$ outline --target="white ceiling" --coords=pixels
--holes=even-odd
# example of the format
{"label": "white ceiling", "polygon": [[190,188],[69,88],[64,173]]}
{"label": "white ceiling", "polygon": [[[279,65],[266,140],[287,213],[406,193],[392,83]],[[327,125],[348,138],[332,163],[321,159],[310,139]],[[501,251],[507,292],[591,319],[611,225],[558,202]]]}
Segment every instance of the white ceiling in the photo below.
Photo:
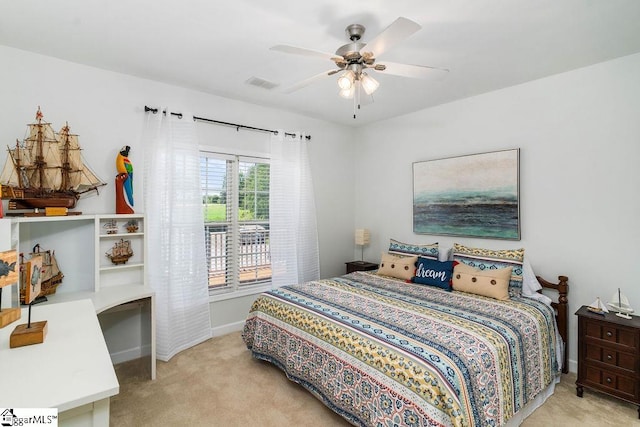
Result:
{"label": "white ceiling", "polygon": [[[356,126],[518,84],[622,56],[640,52],[640,0],[357,0],[232,0],[223,2],[215,0],[17,0],[0,3],[0,44],[114,71],[165,82],[222,96],[296,112],[334,122]],[[332,53],[348,41],[343,29],[349,24],[362,23],[367,29],[362,41],[367,42],[401,15],[420,24],[422,29],[380,57],[377,62],[389,61],[445,68],[451,70],[443,80],[426,81],[374,73],[381,86],[374,95],[374,102],[363,106],[353,120],[353,102],[339,97],[335,76],[289,94],[281,93],[284,88],[335,66],[328,60],[284,54],[269,50],[273,45],[286,44]],[[281,85],[271,91],[244,83],[253,76]]]}

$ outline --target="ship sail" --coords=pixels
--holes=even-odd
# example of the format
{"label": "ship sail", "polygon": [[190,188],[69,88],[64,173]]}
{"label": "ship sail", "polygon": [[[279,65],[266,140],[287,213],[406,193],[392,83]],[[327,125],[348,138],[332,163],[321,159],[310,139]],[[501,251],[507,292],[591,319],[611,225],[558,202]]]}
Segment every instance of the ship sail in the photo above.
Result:
{"label": "ship sail", "polygon": [[0,176],[0,183],[13,187],[29,187],[29,182],[26,172],[25,165],[31,164],[31,162],[28,151],[24,148],[26,147],[17,140],[14,148],[8,148],[9,155],[7,157],[4,167]]}
{"label": "ship sail", "polygon": [[60,151],[62,162],[62,178],[61,189],[72,190],[79,194],[94,190],[99,186],[106,185],[87,165],[82,156],[81,152],[81,148],[78,141],[78,135],[70,133],[68,122],[58,134],[58,140],[60,144]]}
{"label": "ship sail", "polygon": [[9,209],[57,207],[73,208],[80,196],[106,184],[91,170],[83,159],[77,135],[71,133],[67,123],[59,133],[55,133],[50,123],[43,121],[43,115],[38,107],[35,122],[28,125],[28,136],[21,142],[17,142],[15,148],[8,148],[8,155],[4,168],[0,174],[0,197],[9,199]]}
{"label": "ship sail", "polygon": [[56,190],[60,189],[61,183],[61,164],[59,144],[54,131],[50,123],[42,121],[42,114],[38,110],[35,123],[29,124],[29,135],[25,140],[26,149],[29,154],[31,162],[25,166],[28,178],[29,188],[36,188],[44,190]]}

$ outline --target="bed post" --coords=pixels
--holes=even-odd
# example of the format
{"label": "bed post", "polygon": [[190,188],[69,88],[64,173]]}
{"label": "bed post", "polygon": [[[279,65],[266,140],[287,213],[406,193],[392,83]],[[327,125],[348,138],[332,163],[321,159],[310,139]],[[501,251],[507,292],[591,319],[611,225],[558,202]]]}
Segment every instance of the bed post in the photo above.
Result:
{"label": "bed post", "polygon": [[555,289],[558,293],[558,302],[552,302],[552,306],[556,311],[556,318],[560,336],[561,336],[564,342],[564,357],[562,371],[565,374],[569,372],[568,363],[568,296],[568,277],[562,275],[557,277],[559,281],[557,284],[549,282],[538,276],[536,277],[541,285],[545,288]]}

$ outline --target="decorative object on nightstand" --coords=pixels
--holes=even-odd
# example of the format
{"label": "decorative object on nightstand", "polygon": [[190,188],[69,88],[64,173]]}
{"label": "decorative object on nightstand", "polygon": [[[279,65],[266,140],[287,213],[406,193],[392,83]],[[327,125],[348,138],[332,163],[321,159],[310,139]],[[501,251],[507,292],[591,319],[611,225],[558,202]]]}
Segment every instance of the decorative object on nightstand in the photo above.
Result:
{"label": "decorative object on nightstand", "polygon": [[17,251],[15,250],[6,251],[0,252],[0,328],[1,328],[19,319],[21,315],[21,310],[19,307],[13,308],[2,308],[2,296],[3,288],[18,283],[18,272]]}
{"label": "decorative object on nightstand", "polygon": [[631,313],[634,311],[631,307],[629,303],[628,299],[625,295],[621,294],[620,288],[618,288],[618,291],[612,295],[611,300],[608,305],[612,310],[616,312],[616,316],[629,320],[631,317],[629,313]]}
{"label": "decorative object on nightstand", "polygon": [[357,271],[368,271],[375,270],[379,268],[379,264],[363,261],[352,261],[350,262],[346,262],[346,274],[351,273]]}
{"label": "decorative object on nightstand", "polygon": [[587,309],[591,312],[604,315],[604,314],[609,312],[609,311],[606,307],[601,301],[599,297],[597,297],[597,299],[588,306],[587,305]]}
{"label": "decorative object on nightstand", "polygon": [[[640,405],[640,318],[632,316],[630,320],[623,319],[612,313],[595,314],[588,310],[587,306],[583,306],[575,313],[578,317],[578,373],[576,383],[576,393],[578,397],[582,397],[584,388],[592,389],[637,405]],[[640,419],[640,406],[638,413]]]}
{"label": "decorative object on nightstand", "polygon": [[357,246],[361,246],[361,261],[364,261],[363,256],[364,250],[364,246],[368,245],[370,242],[370,233],[368,229],[356,229],[355,232],[355,243]]}

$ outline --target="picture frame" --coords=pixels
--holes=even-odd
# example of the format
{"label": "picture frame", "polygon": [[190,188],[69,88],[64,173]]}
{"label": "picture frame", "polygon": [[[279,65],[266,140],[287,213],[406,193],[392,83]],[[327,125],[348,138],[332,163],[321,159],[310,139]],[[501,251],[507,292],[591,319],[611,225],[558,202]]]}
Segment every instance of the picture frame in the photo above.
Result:
{"label": "picture frame", "polygon": [[520,149],[505,150],[423,161],[413,163],[413,232],[419,234],[446,235],[496,239],[521,240],[520,219],[519,171]]}
{"label": "picture frame", "polygon": [[9,250],[0,252],[0,288],[14,284],[18,282],[18,269],[19,271],[18,261],[17,250]]}
{"label": "picture frame", "polygon": [[25,295],[24,304],[29,304],[41,293],[42,267],[43,260],[41,255],[34,256],[25,264],[25,273],[24,277]]}

